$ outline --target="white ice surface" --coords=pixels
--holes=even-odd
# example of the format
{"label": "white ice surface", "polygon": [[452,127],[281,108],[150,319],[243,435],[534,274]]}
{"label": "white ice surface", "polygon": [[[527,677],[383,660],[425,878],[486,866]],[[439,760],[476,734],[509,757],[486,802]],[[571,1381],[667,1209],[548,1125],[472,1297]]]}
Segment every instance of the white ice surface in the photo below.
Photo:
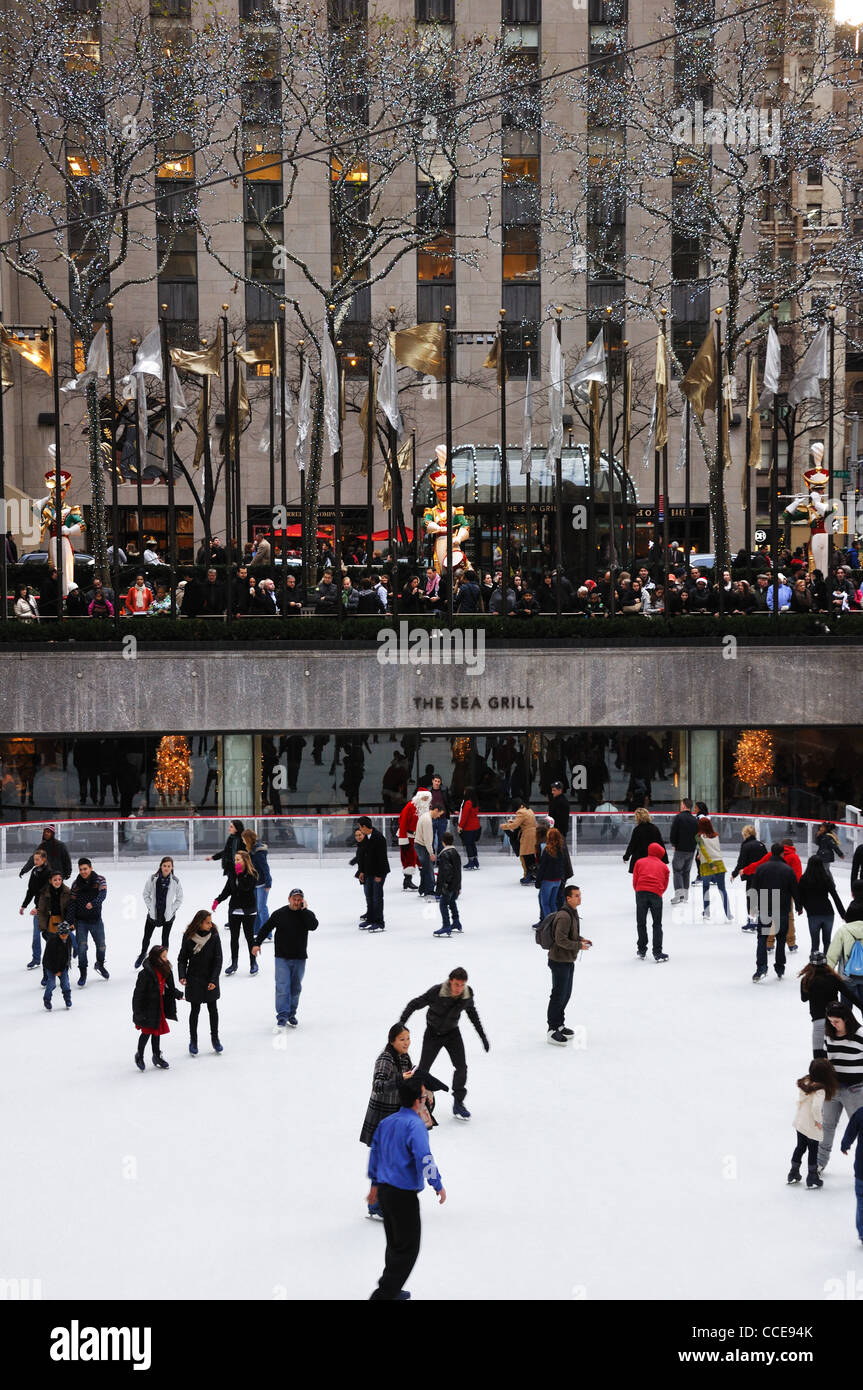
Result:
{"label": "white ice surface", "polygon": [[[312,938],[297,1030],[274,1036],[272,947],[263,948],[261,973],[222,979],[221,1058],[211,1053],[204,1011],[198,1058],[189,1057],[186,1004],[164,1045],[170,1071],[135,1070],[131,999],[144,910],[140,895],[149,864],[105,869],[109,982],[93,974],[68,1013],[57,990],[51,1015],[43,1010],[37,972],[29,972],[30,918],[17,916],[25,884],[11,867],[0,880],[5,928],[0,938],[3,1122],[0,1174],[4,1203],[1,1277],[41,1279],[43,1298],[367,1298],[382,1268],[383,1230],[364,1218],[366,1148],[358,1143],[375,1059],[404,1004],[461,964],[466,967],[492,1047],[488,1056],[465,1018],[470,1123],[455,1122],[444,1094],[431,1141],[449,1196],[441,1208],[428,1190],[422,1198],[423,1247],[409,1285],[415,1298],[824,1299],[827,1281],[863,1277],[863,1252],[855,1236],[852,1162],[835,1149],[822,1192],[786,1187],[797,1079],[810,1058],[810,1021],[794,978],[809,952],[805,926],[785,980],[752,985],[755,941],[734,925],[696,920],[666,925],[667,965],[636,960],[631,881],[619,859],[578,858],[585,932],[596,946],[578,965],[567,1023],[585,1031],[584,1046],[549,1047],[544,1023],[550,973],[528,927],[537,917],[535,891],[518,886],[515,860],[486,854],[481,871],[463,876],[463,938],[434,940],[438,909],[402,892],[396,855],[387,893],[387,931],[371,937],[356,930],[362,898],[347,863],[273,858],[273,908],[299,883],[322,924]],[[217,864],[177,864],[185,888],[184,924],[222,888]],[[423,1016],[411,1019],[413,1061],[419,1058]],[[839,865],[836,880],[847,900],[848,866]],[[450,1082],[443,1055],[435,1070]]]}

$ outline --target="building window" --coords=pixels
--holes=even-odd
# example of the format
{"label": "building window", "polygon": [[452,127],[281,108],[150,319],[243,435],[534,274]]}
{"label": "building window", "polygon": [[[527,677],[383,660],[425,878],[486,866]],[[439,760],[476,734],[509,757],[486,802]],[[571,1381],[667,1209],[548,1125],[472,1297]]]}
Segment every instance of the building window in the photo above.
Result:
{"label": "building window", "polygon": [[149,13],[152,18],[173,18],[187,20],[191,20],[191,0],[150,0]]}
{"label": "building window", "polygon": [[[273,329],[272,322],[260,321],[262,322],[248,322],[246,332],[246,349],[260,353],[273,351]],[[255,363],[247,364],[247,377],[258,377],[267,378],[272,374],[272,365],[270,361],[262,361]]]}
{"label": "building window", "polygon": [[450,24],[454,22],[454,16],[455,0],[415,0],[415,19],[417,23],[446,23]]}
{"label": "building window", "polygon": [[502,0],[502,23],[507,24],[539,24],[541,20],[541,0]]}
{"label": "building window", "polygon": [[525,282],[534,282],[539,280],[540,270],[540,233],[538,225],[525,227],[504,227],[503,233],[502,274],[504,283]]}
{"label": "building window", "polygon": [[162,152],[159,158],[156,186],[156,227],[159,304],[165,303],[168,307],[165,313],[169,343],[173,346],[198,347],[197,236],[194,221],[194,155],[182,148]]}

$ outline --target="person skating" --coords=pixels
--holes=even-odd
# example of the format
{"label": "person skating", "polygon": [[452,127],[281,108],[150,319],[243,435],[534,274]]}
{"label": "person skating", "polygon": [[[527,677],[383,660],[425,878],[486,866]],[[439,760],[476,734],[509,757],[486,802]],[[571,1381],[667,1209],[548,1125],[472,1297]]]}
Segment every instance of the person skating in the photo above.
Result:
{"label": "person skating", "polygon": [[421,1223],[418,1195],[428,1183],[435,1191],[441,1204],[446,1200],[446,1192],[429,1146],[427,1129],[420,1115],[423,1104],[423,1087],[418,1078],[413,1077],[399,1086],[400,1110],[379,1122],[371,1144],[368,1173],[371,1186],[367,1198],[367,1205],[379,1204],[383,1215],[386,1237],[386,1249],[384,1271],[371,1297],[372,1301],[405,1301],[411,1297],[404,1285],[417,1260],[421,1237]]}
{"label": "person skating", "polygon": [[[50,934],[55,934],[61,923],[66,920],[71,895],[69,887],[64,883],[59,870],[52,873],[46,886],[42,889],[37,902],[37,921],[42,939],[46,942]],[[43,988],[47,980],[43,970],[41,981]],[[73,938],[72,937],[73,950],[77,949]]]}
{"label": "person skating", "polygon": [[366,903],[365,923],[359,924],[370,932],[385,930],[384,909],[384,898],[385,880],[389,873],[389,866],[386,839],[382,833],[374,828],[370,817],[364,816],[357,821],[357,845],[356,858],[358,877],[364,891]]}
{"label": "person skating", "polygon": [[186,1001],[191,1004],[189,1020],[190,1037],[189,1050],[192,1055],[198,1055],[197,1026],[201,1005],[205,1004],[208,1011],[212,1046],[217,1055],[224,1050],[219,1038],[219,1022],[217,1002],[220,996],[219,979],[223,962],[223,955],[218,930],[212,920],[211,914],[205,910],[198,910],[184,933],[177,963],[179,983],[184,987]]}
{"label": "person skating", "polygon": [[859,1006],[863,1006],[863,980],[861,954],[863,950],[863,897],[855,895],[845,912],[845,918],[834,936],[826,953],[828,965],[841,974],[851,995]]}
{"label": "person skating", "polygon": [[255,893],[257,912],[255,928],[256,935],[269,919],[268,894],[273,884],[268,859],[268,845],[261,841],[253,830],[246,829],[241,833],[242,845],[246,850],[258,875]]}
{"label": "person skating", "polygon": [[[46,853],[49,868],[52,872],[59,871],[64,881],[71,877],[72,865],[71,857],[65,843],[56,838],[53,826],[47,824],[43,829],[41,842],[37,847]],[[34,866],[35,849],[19,871],[19,878],[31,871]]]}
{"label": "person skating", "polygon": [[106,878],[95,873],[89,858],[81,857],[78,861],[78,875],[71,885],[67,916],[74,930],[79,973],[78,986],[82,987],[86,985],[88,960],[87,951],[88,934],[92,934],[96,952],[95,970],[106,980],[110,977],[105,965],[106,952],[105,931],[101,913],[107,892]]}
{"label": "person skating", "polygon": [[32,926],[31,959],[27,966],[27,970],[36,968],[41,964],[42,948],[42,940],[37,911],[37,907],[39,896],[50,881],[51,874],[46,852],[39,847],[32,855],[33,864],[25,896],[19,909],[19,915],[23,915],[31,902],[30,914],[33,919]]}
{"label": "person skating", "polygon": [[158,927],[161,931],[161,944],[166,950],[169,946],[170,933],[176,913],[183,901],[183,891],[179,879],[175,876],[173,859],[168,855],[161,859],[158,870],[146,880],[143,892],[143,897],[147,913],[141,947],[134,968],[139,970],[148,951],[151,938]]}
{"label": "person skating", "polygon": [[566,843],[570,829],[570,805],[565,795],[563,782],[555,781],[551,784],[549,801],[547,814]]}
{"label": "person skating", "polygon": [[782,857],[782,844],[774,843],[768,860],[759,864],[751,874],[747,897],[749,919],[757,921],[756,971],[752,978],[756,983],[767,975],[768,938],[775,935],[776,945],[774,969],[779,980],[783,977],[786,963],[785,946],[791,904],[797,881],[793,871]]}
{"label": "person skating", "polygon": [[176,1001],[183,998],[183,992],[176,989],[167,950],[159,946],[153,946],[136,980],[132,1003],[133,1023],[141,1034],[134,1059],[139,1071],[145,1071],[144,1053],[147,1037],[151,1040],[153,1066],[160,1069],[167,1069],[169,1065],[161,1054],[160,1039],[169,1032],[168,1020],[177,1021]]}
{"label": "person skating", "polygon": [[854,1166],[855,1178],[856,1213],[856,1229],[858,1237],[863,1245],[863,1106],[850,1119],[841,1141],[841,1152],[847,1156],[852,1144],[856,1143]]}
{"label": "person skating", "polygon": [[539,920],[541,921],[552,912],[563,907],[563,887],[573,872],[570,858],[563,834],[553,826],[548,829],[543,847],[539,856],[536,868],[534,882],[539,894]]}
{"label": "person skating", "polygon": [[581,892],[578,886],[569,884],[564,890],[564,907],[555,914],[548,937],[548,965],[552,975],[552,984],[547,1013],[548,1041],[558,1045],[566,1045],[574,1034],[565,1024],[565,1010],[572,993],[575,961],[582,950],[589,949],[593,942],[581,936],[578,909],[581,903]]}
{"label": "person skating", "polygon": [[[780,845],[782,860],[793,871],[795,883],[798,883],[802,875],[802,864],[795,850],[791,839],[784,839]],[[792,896],[792,902],[789,906],[786,927],[786,943],[789,951],[796,952],[797,948]],[[764,864],[769,863],[775,847],[771,847],[771,851],[760,860],[750,864],[742,870],[742,877],[751,881],[756,871]],[[768,938],[767,947],[769,951],[774,950],[776,935],[772,933]]]}
{"label": "person skating", "polygon": [[652,948],[654,960],[659,963],[667,961],[669,957],[663,952],[662,899],[668,886],[670,874],[669,867],[664,855],[663,847],[656,843],[648,845],[647,856],[639,859],[634,863],[632,879],[636,905],[637,954],[640,959],[645,959],[647,951],[647,914],[650,913],[652,922]]}
{"label": "person skating", "polygon": [[420,868],[419,898],[432,898],[436,896],[433,866],[436,858],[433,847],[434,835],[434,823],[442,813],[440,809],[429,804],[428,808],[420,813],[415,833],[414,846]]}
{"label": "person skating", "polygon": [[45,1009],[51,1012],[53,991],[58,981],[67,1009],[72,1007],[72,1001],[69,977],[69,968],[72,956],[72,947],[69,924],[65,921],[60,923],[56,933],[49,934],[46,940],[42,962],[45,985],[43,999]]}
{"label": "person skating", "polygon": [[229,830],[223,850],[207,857],[209,861],[217,861],[221,863],[223,873],[226,878],[231,878],[235,857],[238,850],[243,849],[242,836],[245,827],[243,821],[235,819],[229,822]]}
{"label": "person skating", "polygon": [[827,951],[831,942],[834,919],[834,904],[841,921],[845,919],[845,908],[836,891],[835,883],[824,859],[815,854],[808,861],[807,866],[796,885],[794,903],[797,910],[806,912],[810,935],[812,952]]}
{"label": "person skating", "polygon": [[459,852],[454,846],[454,837],[450,831],[446,831],[442,838],[442,847],[437,860],[437,885],[442,923],[441,928],[432,934],[438,937],[450,937],[453,930],[461,933],[463,929],[458,910],[458,898],[461,892],[462,876],[462,866]]}
{"label": "person skating", "polygon": [[[732,882],[740,876],[744,869],[765,859],[768,855],[768,851],[762,841],[758,839],[755,826],[749,824],[742,827],[742,839],[737,861],[731,875]],[[744,932],[757,930],[757,922],[750,920],[747,914],[747,923],[740,928]]]}
{"label": "person skating", "polygon": [[481,829],[475,792],[472,787],[466,787],[458,819],[458,827],[467,857],[466,869],[471,870],[477,870],[479,866],[476,848]]}
{"label": "person skating", "polygon": [[296,889],[290,891],[288,904],[276,910],[257,934],[252,950],[254,955],[258,955],[264,939],[272,931],[274,938],[276,1024],[280,1029],[286,1025],[298,1027],[297,1011],[308,954],[308,932],[318,929],[318,918],[308,907],[302,890]]}
{"label": "person skating", "polygon": [[[414,1075],[413,1064],[409,1056],[410,1032],[404,1024],[400,1022],[389,1028],[387,1045],[375,1060],[371,1092],[359,1141],[371,1147],[375,1131],[382,1120],[395,1113],[400,1107],[398,1093],[400,1084]],[[379,1202],[367,1203],[367,1215],[373,1219],[383,1220]]]}
{"label": "person skating", "polygon": [[405,1024],[412,1013],[421,1008],[428,1009],[419,1065],[420,1071],[429,1071],[441,1050],[446,1051],[454,1067],[453,1086],[453,1113],[458,1119],[469,1120],[470,1114],[465,1107],[467,1068],[463,1040],[458,1026],[462,1012],[466,1012],[478,1035],[486,1052],[491,1048],[476,1011],[473,993],[467,984],[467,971],[458,966],[441,985],[434,985],[423,994],[410,1001],[402,1012],[400,1021]]}
{"label": "person skating", "polygon": [[632,873],[636,862],[647,855],[649,844],[656,843],[661,845],[664,852],[664,841],[661,833],[656,825],[652,822],[649,811],[644,807],[638,807],[634,813],[635,824],[630,836],[629,842],[623,854],[624,863],[628,861],[628,872]]}
{"label": "person skating", "polygon": [[824,1047],[825,1018],[828,1006],[842,998],[852,1005],[856,1002],[856,995],[827,963],[824,955],[819,952],[813,952],[808,963],[799,973],[801,1001],[808,1005],[812,1024],[812,1055],[817,1058],[827,1057]]}
{"label": "person skating", "polygon": [[823,1103],[832,1101],[838,1089],[838,1083],[835,1071],[830,1062],[822,1058],[814,1058],[810,1064],[807,1075],[797,1080],[797,1108],[794,1121],[797,1140],[792,1156],[790,1170],[787,1177],[788,1185],[801,1182],[801,1160],[806,1153],[808,1170],[806,1184],[808,1188],[822,1188],[823,1183],[818,1171],[819,1144],[823,1136]]}
{"label": "person skating", "polygon": [[719,893],[727,922],[732,920],[725,883],[726,866],[721,856],[719,837],[705,813],[698,817],[696,839],[698,862],[698,873],[702,888],[703,911],[702,916],[704,921],[710,919],[710,884],[714,885]]}
{"label": "person skating", "polygon": [[414,843],[414,839],[419,815],[428,809],[431,799],[431,793],[422,789],[403,807],[399,817],[398,830],[398,844],[403,875],[403,891],[417,891],[412,876],[412,871],[418,864]]}
{"label": "person skating", "polygon": [[863,1034],[851,1008],[844,1003],[830,1004],[826,1012],[824,1045],[828,1060],[834,1068],[838,1082],[838,1090],[835,1097],[824,1104],[823,1133],[819,1146],[818,1163],[820,1173],[827,1166],[836,1129],[843,1109],[850,1119],[863,1105]]}
{"label": "person skating", "polygon": [[501,829],[517,838],[518,850],[522,871],[521,886],[533,885],[535,875],[536,855],[536,816],[523,797],[518,803],[513,817],[510,821],[501,823]]}
{"label": "person skating", "polygon": [[698,821],[692,810],[692,799],[688,797],[682,799],[679,810],[672,820],[669,832],[669,840],[673,850],[671,864],[673,883],[672,905],[688,900],[692,864],[696,848],[696,840]]}
{"label": "person skating", "polygon": [[214,900],[211,911],[215,911],[219,903],[227,899],[231,947],[231,965],[225,972],[226,976],[233,975],[238,967],[239,939],[241,927],[249,950],[250,974],[257,975],[259,967],[253,953],[254,925],[257,914],[256,889],[258,877],[249,855],[244,849],[238,849],[235,854],[231,873],[220,895]]}

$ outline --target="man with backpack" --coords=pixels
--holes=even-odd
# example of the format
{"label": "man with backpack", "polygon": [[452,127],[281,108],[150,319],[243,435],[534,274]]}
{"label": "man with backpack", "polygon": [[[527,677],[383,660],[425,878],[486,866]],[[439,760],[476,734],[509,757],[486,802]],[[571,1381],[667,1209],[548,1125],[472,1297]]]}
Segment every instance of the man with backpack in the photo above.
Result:
{"label": "man with backpack", "polygon": [[543,919],[536,931],[536,941],[548,954],[548,965],[552,975],[552,986],[547,1015],[548,1042],[565,1046],[574,1035],[573,1031],[565,1027],[565,1009],[572,992],[575,961],[580,951],[591,948],[592,942],[581,936],[578,911],[581,901],[581,889],[574,885],[568,885],[564,891],[564,907]]}
{"label": "man with backpack", "polygon": [[827,951],[827,963],[832,970],[841,972],[849,992],[855,995],[859,1004],[863,1004],[863,892],[858,890],[847,909],[845,922],[840,923],[838,931],[833,936]]}

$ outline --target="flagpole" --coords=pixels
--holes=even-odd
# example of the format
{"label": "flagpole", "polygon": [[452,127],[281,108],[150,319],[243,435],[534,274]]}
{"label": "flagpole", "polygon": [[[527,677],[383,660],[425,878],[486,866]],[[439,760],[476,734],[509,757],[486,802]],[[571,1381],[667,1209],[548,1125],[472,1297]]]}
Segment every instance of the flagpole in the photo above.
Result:
{"label": "flagpole", "polygon": [[167,330],[167,304],[161,304],[162,316],[160,322],[163,379],[165,398],[165,444],[164,453],[168,490],[168,555],[170,571],[171,614],[176,617],[176,533],[172,410],[171,393],[171,381],[172,365],[168,343]]}
{"label": "flagpole", "polygon": [[[778,513],[778,391],[773,391],[772,407],[770,493],[770,517],[773,601],[773,626],[778,632],[779,616],[779,591],[778,576],[779,571],[778,552],[779,524]],[[778,330],[777,304],[773,304],[773,323],[774,331]]]}
{"label": "flagpole", "polygon": [[[210,377],[206,374],[202,377],[203,437],[201,444],[204,467],[204,532],[205,548],[209,552],[212,540],[211,517],[213,502],[212,460],[211,455],[209,427],[210,413]],[[206,347],[206,340],[201,341]]]}
{"label": "flagpole", "polygon": [[230,386],[230,366],[228,336],[228,303],[222,303],[224,402],[224,424],[225,512],[226,603],[226,615],[228,626],[233,622],[233,583],[231,545],[231,531],[233,504],[232,461],[233,446],[231,437]]}
{"label": "flagpole", "polygon": [[[662,557],[662,573],[663,585],[667,588],[670,542],[669,528],[670,524],[669,472],[668,467],[668,442],[667,437],[662,449],[663,522],[662,533],[663,552]],[[665,355],[666,379],[666,435],[667,431],[668,371],[667,332],[667,310],[661,309],[661,323],[663,338],[663,351]]]}
{"label": "flagpole", "polygon": [[[337,599],[337,617],[340,625],[343,617],[341,557],[341,520],[340,516],[343,431],[343,418],[342,375],[341,352],[342,341],[339,339],[334,342],[334,353],[336,365],[337,403],[337,416],[339,435],[339,449],[333,456],[333,487],[334,509],[333,547],[335,578],[338,590]],[[331,338],[334,330],[335,305],[331,304],[328,308],[328,325],[327,330]],[[321,366],[323,375],[323,359]]]}
{"label": "flagpole", "polygon": [[622,447],[622,464],[623,480],[621,510],[622,543],[621,548],[621,567],[626,570],[629,547],[628,542],[628,480],[629,476],[628,463],[628,413],[630,408],[628,374],[628,340],[624,339],[622,343],[623,407]]}
{"label": "flagpole", "polygon": [[233,418],[234,452],[235,465],[234,470],[235,503],[234,512],[234,523],[236,531],[237,559],[238,569],[242,563],[244,551],[244,527],[242,510],[241,461],[240,425],[240,373],[244,368],[236,354],[237,343],[234,343],[234,365],[233,376],[235,401]]}
{"label": "flagpole", "polygon": [[[301,517],[300,521],[301,559],[301,582],[304,594],[308,598],[307,585],[308,574],[307,555],[311,553],[311,548],[308,544],[306,516],[306,493],[305,466],[299,469],[300,479],[300,503]],[[300,381],[301,386],[305,365],[304,339],[299,339],[298,346]],[[286,509],[286,480],[284,460],[283,454],[283,472],[282,476],[283,502]],[[285,551],[287,548],[287,536],[285,536]],[[285,577],[285,593],[286,591],[286,575]]]}
{"label": "flagpole", "polygon": [[[562,530],[562,439],[555,460],[556,563],[557,572],[556,593],[556,615],[559,619],[562,615],[563,542]],[[561,307],[556,307],[557,318],[554,326],[559,346],[562,342]],[[593,506],[592,477],[590,483],[590,497],[591,515]],[[590,554],[590,515],[589,513],[588,551]],[[592,459],[592,443],[589,453]]]}
{"label": "flagpole", "polygon": [[718,614],[723,617],[725,609],[725,599],[722,578],[727,546],[727,540],[725,532],[724,488],[726,403],[724,392],[725,384],[722,360],[721,308],[716,310],[716,362],[717,384],[716,408],[717,428],[717,472],[716,487],[717,509],[717,531],[715,548],[714,575],[718,577]]}
{"label": "flagpole", "polygon": [[[387,418],[387,430],[390,476],[390,506],[388,519],[389,533],[388,538],[393,567],[392,572],[392,595],[393,615],[397,619],[399,610],[399,558],[398,551],[402,541],[401,527],[403,514],[400,469],[398,455],[398,441],[395,429]],[[389,324],[389,334],[395,333],[396,317],[396,306],[389,306],[390,317]],[[394,546],[394,528],[397,541]]]}
{"label": "flagpole", "polygon": [[658,562],[660,525],[659,521],[660,501],[660,481],[661,451],[656,449],[654,443],[654,488],[653,511],[652,548],[650,569],[654,583],[658,583]]}
{"label": "flagpole", "polygon": [[119,557],[118,490],[116,456],[116,440],[115,436],[117,414],[116,405],[113,317],[113,302],[107,302],[106,333],[108,351],[110,388],[109,401],[111,415],[110,434],[111,501],[112,509],[112,583],[114,598],[114,625],[116,631],[119,627]]}
{"label": "flagpole", "polygon": [[614,458],[613,399],[612,377],[611,310],[609,306],[606,312],[604,328],[606,359],[606,406],[608,415],[607,426],[607,471],[609,487],[609,565],[611,572],[610,597],[610,616],[615,616],[615,594],[614,575],[617,559],[614,502],[614,485],[615,481]]}
{"label": "flagpole", "polygon": [[[828,482],[827,497],[828,505],[832,505],[834,482],[834,421],[835,399],[834,374],[835,364],[835,304],[828,306],[829,312],[828,324],[829,358],[828,393]],[[828,574],[823,577],[829,581],[833,567],[834,551],[834,532],[831,524],[826,522],[828,549]]]}
{"label": "flagpole", "polygon": [[[276,556],[274,515],[275,509],[275,392],[276,369],[279,363],[271,359],[270,363],[268,400],[269,426],[268,468],[269,476],[269,526],[268,530],[270,549],[270,577],[276,578],[275,564]],[[277,329],[277,321],[272,320],[273,346],[273,359],[277,358],[275,349]],[[280,416],[282,426],[284,430],[284,418]],[[282,393],[281,407],[284,402],[284,394]],[[279,383],[281,388],[281,377]]]}
{"label": "flagpole", "polygon": [[369,576],[372,572],[372,560],[374,517],[373,470],[372,466],[374,447],[375,421],[376,405],[374,383],[374,359],[373,355],[374,341],[368,339],[367,404],[366,437],[367,473],[367,532],[366,571]]}
{"label": "flagpole", "polygon": [[[690,563],[691,543],[691,404],[687,395],[685,396],[684,419],[685,436],[684,441],[684,485],[685,489],[684,512],[684,564],[687,580]],[[693,346],[692,340],[687,340],[687,350]]]}
{"label": "flagpole", "polygon": [[[280,504],[282,509],[281,577],[282,601],[282,615],[286,616],[287,576],[287,510],[286,503],[287,481],[286,442],[286,384],[285,303],[281,301],[278,323],[279,380],[281,421],[279,459]],[[301,557],[300,584],[301,590],[305,592],[305,570],[302,538],[304,534],[303,513],[304,491],[302,485],[303,470],[301,470]],[[302,356],[299,371],[302,379]],[[275,565],[275,551],[272,558]]]}
{"label": "flagpole", "polygon": [[411,518],[414,523],[414,561],[418,564],[420,557],[420,529],[415,511],[416,505],[416,431],[413,429],[411,437],[412,485],[412,499]]}
{"label": "flagpole", "polygon": [[501,487],[500,492],[502,526],[501,533],[501,549],[503,592],[503,613],[506,614],[506,594],[510,579],[508,510],[509,498],[508,448],[506,413],[506,371],[504,319],[506,311],[500,308],[498,328],[498,357],[497,368],[500,393]]}
{"label": "flagpole", "polygon": [[58,574],[58,620],[63,621],[66,595],[62,549],[62,484],[59,373],[56,306],[52,305],[50,335],[52,350],[52,373],[54,416],[55,468],[54,498],[55,514],[55,562]]}
{"label": "flagpole", "polygon": [[[532,459],[530,458],[525,476],[526,556],[526,575],[522,575],[533,590],[532,555],[531,490]],[[528,352],[528,361],[530,361],[530,352],[531,342],[527,338],[524,342]],[[532,411],[532,402],[529,407]]]}
{"label": "flagpole", "polygon": [[[3,511],[1,540],[2,546],[2,557],[0,557],[0,584],[2,584],[2,604],[0,604],[0,622],[6,623],[8,616],[8,568],[7,537],[9,533],[9,518],[5,492],[5,429],[3,399],[4,390],[2,378],[2,348],[0,348],[0,507]],[[0,338],[2,338],[2,321],[0,321]],[[10,354],[9,352],[11,370],[11,351]]]}
{"label": "flagpole", "polygon": [[452,581],[452,460],[453,439],[452,418],[452,334],[449,322],[451,306],[445,305],[444,311],[445,355],[445,419],[446,475],[447,577],[448,584],[447,603],[448,622],[451,630],[454,624],[454,588]]}
{"label": "flagpole", "polygon": [[752,580],[752,493],[750,469],[750,457],[752,429],[749,407],[749,395],[751,387],[751,339],[746,338],[746,383],[747,399],[744,473],[745,484],[744,541],[746,552],[746,568],[747,582],[751,584]]}

